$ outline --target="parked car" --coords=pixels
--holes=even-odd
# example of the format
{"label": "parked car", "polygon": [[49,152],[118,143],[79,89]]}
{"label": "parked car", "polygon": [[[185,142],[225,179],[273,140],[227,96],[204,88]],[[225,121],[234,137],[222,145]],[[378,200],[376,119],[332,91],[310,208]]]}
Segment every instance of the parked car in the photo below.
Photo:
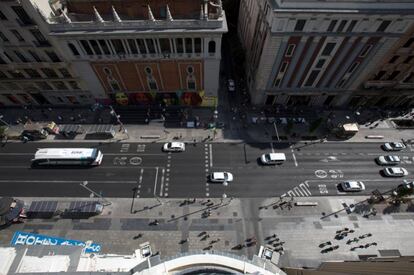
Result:
{"label": "parked car", "polygon": [[228,86],[228,91],[230,92],[234,92],[236,90],[235,85],[235,83],[233,79],[228,79],[228,84],[227,82]]}
{"label": "parked car", "polygon": [[344,181],[346,182],[342,182],[341,185],[342,190],[346,192],[354,192],[361,191],[365,190],[365,186],[363,182],[361,181]]}
{"label": "parked car", "polygon": [[229,182],[233,181],[233,175],[231,173],[227,172],[214,172],[210,174],[210,181],[213,182],[221,183],[225,182]]}
{"label": "parked car", "polygon": [[163,147],[163,151],[168,152],[181,152],[185,151],[185,144],[182,142],[167,142],[169,143],[165,143]]}
{"label": "parked car", "polygon": [[402,143],[400,142],[388,142],[390,143],[386,143],[381,147],[386,151],[399,151],[407,147]]}
{"label": "parked car", "polygon": [[398,167],[386,167],[388,168],[384,168],[383,171],[384,175],[390,177],[402,177],[408,175],[408,171],[404,168]]}
{"label": "parked car", "polygon": [[376,159],[377,164],[382,165],[395,165],[400,163],[401,161],[401,160],[398,156],[392,155],[388,155],[386,156],[381,156]]}

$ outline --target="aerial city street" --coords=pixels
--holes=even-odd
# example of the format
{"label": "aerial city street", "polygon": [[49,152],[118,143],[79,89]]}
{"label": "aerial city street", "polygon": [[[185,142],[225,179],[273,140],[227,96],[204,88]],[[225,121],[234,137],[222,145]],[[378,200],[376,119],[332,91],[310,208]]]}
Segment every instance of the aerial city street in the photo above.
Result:
{"label": "aerial city street", "polygon": [[414,61],[414,0],[323,1],[233,0],[128,0],[122,1],[46,0],[0,1],[0,274],[104,272],[110,274],[304,274],[412,274],[414,250]]}

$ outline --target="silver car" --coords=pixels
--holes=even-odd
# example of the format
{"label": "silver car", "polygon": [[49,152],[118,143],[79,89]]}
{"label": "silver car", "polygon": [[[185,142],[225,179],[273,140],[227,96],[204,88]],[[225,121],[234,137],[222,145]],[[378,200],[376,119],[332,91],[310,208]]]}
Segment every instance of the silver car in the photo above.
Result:
{"label": "silver car", "polygon": [[385,151],[399,151],[407,147],[402,143],[400,142],[387,142],[389,143],[385,143],[382,147]]}
{"label": "silver car", "polygon": [[365,186],[363,182],[361,181],[344,181],[346,182],[342,182],[341,185],[342,190],[346,192],[354,192],[361,191],[365,190]]}
{"label": "silver car", "polygon": [[395,165],[400,163],[401,161],[401,160],[398,156],[392,155],[388,155],[386,156],[381,156],[376,159],[377,164],[382,165]]}
{"label": "silver car", "polygon": [[398,167],[386,167],[388,168],[384,168],[383,171],[384,175],[390,177],[402,177],[408,175],[408,171],[404,168]]}

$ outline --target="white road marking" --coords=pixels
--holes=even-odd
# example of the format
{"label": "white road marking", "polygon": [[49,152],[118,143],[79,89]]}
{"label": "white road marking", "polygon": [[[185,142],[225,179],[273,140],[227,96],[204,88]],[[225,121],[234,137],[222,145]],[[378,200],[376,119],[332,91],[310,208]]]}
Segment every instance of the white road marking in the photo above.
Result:
{"label": "white road marking", "polygon": [[213,159],[212,148],[212,144],[209,144],[209,149],[210,163],[210,167],[213,167]]}
{"label": "white road marking", "polygon": [[294,192],[295,192],[300,195],[297,196],[304,197],[305,196],[299,188],[299,186],[298,188],[297,186],[293,188]]}
{"label": "white road marking", "polygon": [[139,197],[140,189],[142,185],[143,175],[144,169],[140,169],[140,175],[138,185],[137,197]]}
{"label": "white road marking", "polygon": [[306,183],[302,183],[300,184],[299,185],[299,186],[305,194],[307,196],[311,196],[311,193],[308,187],[310,186]]}
{"label": "white road marking", "polygon": [[160,194],[161,198],[163,196],[163,192],[164,180],[165,169],[162,169],[161,183],[160,188]]}
{"label": "white road marking", "polygon": [[298,163],[294,152],[292,148],[291,151],[293,157],[294,163],[297,168],[298,164]]}
{"label": "white road marking", "polygon": [[154,185],[154,191],[153,193],[154,197],[157,197],[156,192],[157,185],[158,175],[158,167],[154,168],[156,169],[156,173]]}

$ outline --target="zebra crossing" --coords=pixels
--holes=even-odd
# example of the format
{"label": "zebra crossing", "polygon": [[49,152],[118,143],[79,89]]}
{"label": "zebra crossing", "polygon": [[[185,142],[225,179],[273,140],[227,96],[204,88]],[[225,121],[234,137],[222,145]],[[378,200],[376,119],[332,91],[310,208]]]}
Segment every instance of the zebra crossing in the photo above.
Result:
{"label": "zebra crossing", "polygon": [[287,196],[292,197],[307,197],[312,195],[311,191],[309,189],[309,184],[306,182],[304,182],[295,187],[284,194],[281,196],[283,197]]}

